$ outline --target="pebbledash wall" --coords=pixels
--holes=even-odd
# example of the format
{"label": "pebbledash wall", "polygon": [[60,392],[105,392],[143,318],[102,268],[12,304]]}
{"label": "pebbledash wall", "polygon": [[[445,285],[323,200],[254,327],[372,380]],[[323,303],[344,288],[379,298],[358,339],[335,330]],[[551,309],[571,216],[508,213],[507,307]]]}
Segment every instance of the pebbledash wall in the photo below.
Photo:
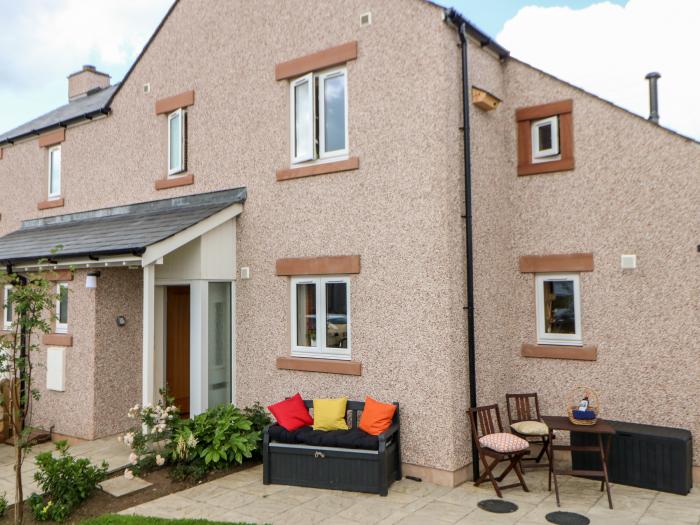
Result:
{"label": "pebbledash wall", "polygon": [[[460,57],[457,33],[443,22],[440,9],[422,0],[273,3],[180,1],[113,101],[111,116],[68,129],[62,148],[63,208],[38,212],[36,204],[46,198],[46,152],[32,140],[2,149],[0,180],[14,181],[3,188],[1,233],[12,231],[24,219],[243,186],[249,195],[237,224],[237,264],[251,268],[251,278],[236,283],[236,403],[273,402],[299,390],[307,398],[342,396],[400,401],[402,408],[402,455],[410,470],[445,484],[465,480],[470,456],[466,418],[467,384]],[[700,228],[691,204],[700,202],[697,181],[700,147],[512,59],[504,62],[470,41],[470,82],[504,100],[496,111],[485,112],[470,105],[472,127],[477,367],[479,403],[503,402],[506,391],[539,391],[545,412],[563,413],[566,394],[573,385],[584,383],[600,391],[605,417],[672,425],[700,431],[700,419],[690,408],[700,388],[692,367],[698,339],[697,245]],[[80,321],[69,349],[66,393],[46,393],[37,404],[37,420],[62,433],[91,439],[127,428],[126,409],[140,400],[141,273],[121,268],[104,272],[97,290],[85,290],[81,271],[72,284],[70,316]],[[360,160],[356,170],[277,182],[276,170],[289,168],[289,83],[275,80],[274,65],[354,40],[358,42],[358,58],[348,62],[349,155]],[[361,272],[351,276],[352,359],[362,364],[362,376],[277,369],[276,358],[290,356],[290,279],[276,275],[275,262],[283,257],[360,255]],[[521,357],[521,343],[535,343],[534,277],[517,271],[519,256],[592,252],[596,268],[581,277],[584,343],[598,346],[596,362]],[[573,98],[575,170],[518,178],[515,109]],[[195,91],[195,103],[188,108],[187,166],[194,184],[157,192],[155,182],[166,177],[167,117],[154,114],[154,101],[190,90]],[[636,253],[639,269],[625,274],[618,269],[621,253]],[[372,12],[372,25],[360,27],[360,14]],[[113,318],[126,314],[127,326],[119,330]]]}

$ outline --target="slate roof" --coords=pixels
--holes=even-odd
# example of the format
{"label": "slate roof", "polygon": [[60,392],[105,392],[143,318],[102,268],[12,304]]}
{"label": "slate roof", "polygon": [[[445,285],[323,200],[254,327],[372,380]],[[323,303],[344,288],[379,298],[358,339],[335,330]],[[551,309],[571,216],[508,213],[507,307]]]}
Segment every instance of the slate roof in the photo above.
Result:
{"label": "slate roof", "polygon": [[[244,202],[247,194],[246,188],[233,189],[109,208],[32,220],[24,221],[21,228],[0,238],[0,262],[5,265],[23,261],[35,262],[43,258],[57,259],[70,257],[127,254],[141,255],[148,246],[168,238],[234,204]],[[63,246],[58,252],[52,253],[58,245]]]}
{"label": "slate roof", "polygon": [[109,111],[109,107],[112,96],[118,88],[118,83],[89,95],[79,98],[0,135],[0,144],[12,141],[18,138],[34,134],[40,131],[65,125],[71,122]]}

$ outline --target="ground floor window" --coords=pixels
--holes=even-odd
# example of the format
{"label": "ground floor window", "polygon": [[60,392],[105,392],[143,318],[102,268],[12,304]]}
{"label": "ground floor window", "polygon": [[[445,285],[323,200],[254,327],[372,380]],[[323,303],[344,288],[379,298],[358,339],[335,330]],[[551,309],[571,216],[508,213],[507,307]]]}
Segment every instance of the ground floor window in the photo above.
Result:
{"label": "ground floor window", "polygon": [[55,331],[58,333],[68,333],[68,283],[59,283],[57,286],[57,290],[56,319],[56,326]]}
{"label": "ground floor window", "polygon": [[571,345],[582,345],[581,322],[581,308],[579,274],[575,273],[565,274],[537,274],[536,279],[537,330],[538,344]]}
{"label": "ground floor window", "polygon": [[291,285],[292,355],[304,357],[312,357],[334,359],[350,359],[350,284],[348,277],[300,277],[292,279]]}

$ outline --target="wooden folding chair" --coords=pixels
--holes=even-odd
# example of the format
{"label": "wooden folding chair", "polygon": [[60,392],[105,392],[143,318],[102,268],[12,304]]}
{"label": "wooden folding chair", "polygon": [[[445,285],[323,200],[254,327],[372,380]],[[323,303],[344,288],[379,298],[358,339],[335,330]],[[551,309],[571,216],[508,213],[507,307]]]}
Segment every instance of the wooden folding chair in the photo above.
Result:
{"label": "wooden folding chair", "polygon": [[[506,400],[509,425],[524,421],[536,421],[542,423],[537,393],[525,393],[523,394],[506,394]],[[531,443],[541,445],[542,448],[536,457],[523,458],[523,461],[534,461],[535,465],[522,464],[523,470],[542,468],[549,468],[549,462],[551,462],[549,447],[549,438],[547,433],[540,435],[521,434],[511,427],[511,431],[516,435],[526,440]],[[548,463],[539,463],[545,454],[547,455]]]}
{"label": "wooden folding chair", "polygon": [[[501,490],[521,486],[525,492],[529,492],[521,471],[520,460],[529,453],[529,449],[510,453],[502,453],[482,446],[479,439],[488,434],[503,433],[503,429],[499,409],[497,404],[472,408],[468,412],[472,436],[480,459],[485,469],[477,481],[476,479],[473,485],[478,486],[488,478],[493,486],[498,497],[503,498]],[[498,485],[512,469],[520,482],[507,485]],[[506,461],[510,462],[498,478],[494,476],[493,469],[499,464]]]}

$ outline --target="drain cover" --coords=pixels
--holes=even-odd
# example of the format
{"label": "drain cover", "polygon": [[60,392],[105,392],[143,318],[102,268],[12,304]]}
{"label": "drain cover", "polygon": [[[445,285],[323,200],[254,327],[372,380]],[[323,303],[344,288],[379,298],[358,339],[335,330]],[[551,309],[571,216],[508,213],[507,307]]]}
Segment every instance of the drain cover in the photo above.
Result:
{"label": "drain cover", "polygon": [[514,512],[518,510],[518,506],[512,502],[506,501],[499,499],[490,499],[488,500],[483,500],[478,502],[477,506],[483,510],[494,513],[510,513]]}
{"label": "drain cover", "polygon": [[560,525],[588,525],[590,522],[589,518],[577,513],[569,512],[557,511],[547,514],[545,517],[548,522]]}

